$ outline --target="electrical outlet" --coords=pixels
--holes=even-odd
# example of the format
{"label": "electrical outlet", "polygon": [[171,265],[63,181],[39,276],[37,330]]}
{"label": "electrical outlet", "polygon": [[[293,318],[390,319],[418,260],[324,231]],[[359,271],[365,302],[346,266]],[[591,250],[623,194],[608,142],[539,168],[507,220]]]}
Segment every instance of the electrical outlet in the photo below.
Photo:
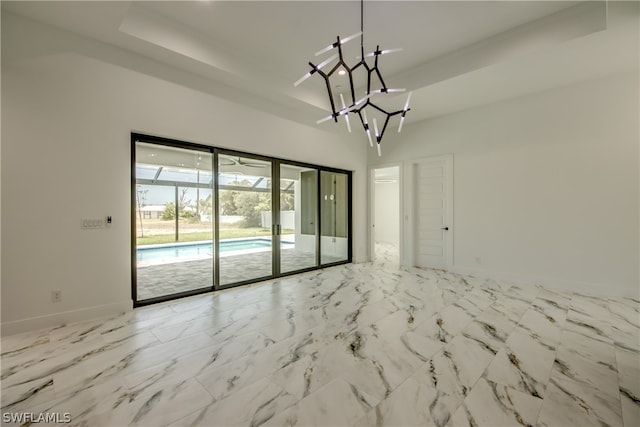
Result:
{"label": "electrical outlet", "polygon": [[54,303],[61,302],[61,292],[60,290],[56,290],[51,292],[51,302]]}

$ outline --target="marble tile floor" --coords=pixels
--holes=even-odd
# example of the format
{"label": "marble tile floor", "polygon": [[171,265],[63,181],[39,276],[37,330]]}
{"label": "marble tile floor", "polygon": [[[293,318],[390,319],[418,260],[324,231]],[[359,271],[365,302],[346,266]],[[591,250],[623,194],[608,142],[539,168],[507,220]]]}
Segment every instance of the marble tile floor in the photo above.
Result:
{"label": "marble tile floor", "polygon": [[2,413],[69,414],[72,426],[278,426],[301,425],[353,426],[640,426],[640,302],[632,299],[600,298],[453,274],[435,270],[401,269],[383,256],[375,263],[345,265],[135,310],[125,314],[18,335],[2,337],[1,377]]}

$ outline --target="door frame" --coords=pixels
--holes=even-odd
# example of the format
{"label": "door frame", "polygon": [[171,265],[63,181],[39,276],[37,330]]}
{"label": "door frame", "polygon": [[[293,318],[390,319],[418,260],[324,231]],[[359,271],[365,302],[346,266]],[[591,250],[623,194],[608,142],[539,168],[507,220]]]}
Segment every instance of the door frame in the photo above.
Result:
{"label": "door frame", "polygon": [[[264,280],[277,278],[309,271],[317,270],[327,267],[351,263],[353,259],[353,172],[336,168],[269,156],[251,153],[223,147],[219,147],[156,136],[131,131],[130,137],[131,157],[131,194],[130,218],[131,224],[131,237],[130,241],[131,255],[131,295],[134,308],[194,295],[201,294],[253,283]],[[213,267],[213,274],[211,287],[160,296],[142,300],[137,300],[137,251],[136,208],[136,142],[142,142],[190,150],[206,152],[212,154],[213,188],[213,208],[215,212],[216,220],[213,226],[213,255],[212,259]],[[217,218],[219,214],[218,156],[222,154],[252,158],[271,162],[273,186],[272,191],[272,275],[233,283],[221,286],[219,278],[220,268],[217,247],[219,240],[219,222]],[[281,164],[311,168],[318,171],[317,212],[318,219],[316,227],[316,242],[317,262],[315,266],[288,272],[281,272],[279,263],[281,259],[280,254],[279,238],[274,235],[280,225],[279,216],[279,180]],[[320,172],[331,172],[347,175],[347,257],[343,260],[323,264],[321,260],[320,195]]]}
{"label": "door frame", "polygon": [[375,173],[376,169],[380,169],[392,167],[398,167],[398,185],[399,199],[398,208],[399,212],[398,235],[399,241],[398,245],[400,265],[405,265],[404,260],[404,216],[404,185],[403,162],[394,162],[369,166],[368,181],[369,206],[367,218],[369,240],[368,257],[369,261],[374,261],[375,257],[375,231],[374,227],[375,205]]}
{"label": "door frame", "polygon": [[454,181],[453,177],[454,169],[454,158],[453,154],[444,154],[446,155],[433,156],[405,161],[405,187],[406,193],[405,202],[405,243],[404,247],[406,256],[406,266],[411,267],[416,266],[416,256],[417,242],[415,238],[416,233],[415,192],[415,172],[418,165],[445,161],[448,171],[445,182],[449,193],[447,198],[446,215],[444,222],[448,225],[449,229],[446,235],[445,268],[450,269],[454,266],[454,205],[453,201],[454,195]]}

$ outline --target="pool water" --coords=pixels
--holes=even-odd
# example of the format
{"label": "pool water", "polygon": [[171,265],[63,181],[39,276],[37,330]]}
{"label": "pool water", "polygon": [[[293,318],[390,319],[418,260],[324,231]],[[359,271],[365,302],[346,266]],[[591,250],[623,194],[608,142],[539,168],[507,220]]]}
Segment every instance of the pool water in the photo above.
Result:
{"label": "pool water", "polygon": [[[137,249],[137,261],[148,261],[171,258],[180,258],[204,256],[212,256],[212,242],[204,243],[173,245],[166,245],[149,248],[141,247]],[[220,241],[220,252],[237,251],[259,249],[270,249],[273,242],[269,239],[254,238],[256,239],[232,240],[226,240]],[[283,247],[294,244],[290,242],[281,242]]]}

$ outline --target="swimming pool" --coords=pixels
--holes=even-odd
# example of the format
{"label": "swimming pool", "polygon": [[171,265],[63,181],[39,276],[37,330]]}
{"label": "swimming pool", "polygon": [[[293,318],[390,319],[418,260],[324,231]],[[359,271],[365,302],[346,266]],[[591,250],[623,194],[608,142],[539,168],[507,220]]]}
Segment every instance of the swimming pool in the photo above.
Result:
{"label": "swimming pool", "polygon": [[[212,242],[201,242],[192,244],[177,244],[148,247],[141,247],[137,248],[137,261],[140,262],[154,261],[164,259],[187,258],[194,258],[212,256]],[[269,239],[261,238],[253,238],[251,239],[227,240],[220,241],[220,252],[243,251],[269,250],[273,242]],[[294,245],[292,242],[281,241],[282,247],[288,247]]]}

